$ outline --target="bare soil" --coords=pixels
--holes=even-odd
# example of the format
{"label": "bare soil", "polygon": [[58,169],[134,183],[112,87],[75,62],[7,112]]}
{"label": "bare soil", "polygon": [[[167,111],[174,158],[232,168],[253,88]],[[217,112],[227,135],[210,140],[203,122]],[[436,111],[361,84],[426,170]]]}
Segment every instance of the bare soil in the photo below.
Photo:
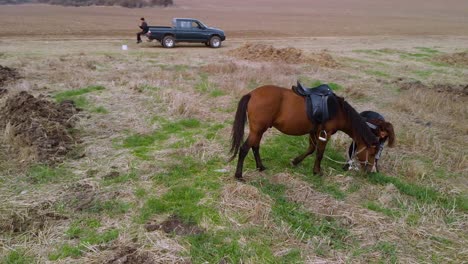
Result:
{"label": "bare soil", "polygon": [[18,152],[24,154],[21,158],[47,163],[53,163],[61,160],[67,152],[71,150],[77,139],[70,131],[74,126],[77,119],[75,116],[78,112],[72,101],[65,101],[59,104],[40,97],[35,97],[27,92],[23,91],[9,97],[6,101],[0,114],[0,126],[5,132],[5,142],[9,144]]}
{"label": "bare soil", "polygon": [[[18,80],[20,77],[20,76],[17,70],[13,68],[11,68],[4,66],[0,65],[0,87],[4,86],[7,82]],[[1,89],[0,92],[0,97],[6,91],[5,89]]]}

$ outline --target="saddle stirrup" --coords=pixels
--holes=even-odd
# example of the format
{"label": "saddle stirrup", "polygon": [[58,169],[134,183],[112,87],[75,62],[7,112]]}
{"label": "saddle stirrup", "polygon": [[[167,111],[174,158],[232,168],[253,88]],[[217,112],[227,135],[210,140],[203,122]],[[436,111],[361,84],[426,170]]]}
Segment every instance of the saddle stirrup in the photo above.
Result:
{"label": "saddle stirrup", "polygon": [[[327,134],[325,130],[322,130],[319,134],[318,140],[319,139],[321,141],[326,142],[327,140]],[[322,136],[324,133],[324,137]]]}

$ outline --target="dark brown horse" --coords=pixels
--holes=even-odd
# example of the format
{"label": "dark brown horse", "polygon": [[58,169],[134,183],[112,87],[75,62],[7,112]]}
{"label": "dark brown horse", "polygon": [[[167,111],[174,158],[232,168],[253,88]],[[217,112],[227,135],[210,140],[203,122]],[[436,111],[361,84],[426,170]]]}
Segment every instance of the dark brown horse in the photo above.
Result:
{"label": "dark brown horse", "polygon": [[[357,156],[359,161],[366,164],[365,169],[370,170],[374,162],[378,140],[354,108],[349,105],[342,97],[333,96],[335,107],[331,119],[323,124],[316,124],[307,119],[305,98],[295,94],[292,90],[271,85],[266,85],[258,88],[243,96],[239,102],[232,129],[231,160],[239,153],[235,177],[243,182],[242,173],[244,160],[251,147],[256,161],[256,166],[259,171],[265,170],[260,157],[259,150],[262,136],[268,128],[274,127],[285,134],[297,136],[309,134],[309,149],[303,154],[298,156],[292,161],[293,165],[299,164],[306,157],[311,154],[317,149],[317,153],[313,170],[314,174],[319,174],[321,170],[320,165],[328,139],[339,130],[347,134],[356,142],[358,149]],[[244,127],[248,117],[249,124],[249,134],[243,145]],[[319,136],[325,137],[326,141],[318,140]]]}

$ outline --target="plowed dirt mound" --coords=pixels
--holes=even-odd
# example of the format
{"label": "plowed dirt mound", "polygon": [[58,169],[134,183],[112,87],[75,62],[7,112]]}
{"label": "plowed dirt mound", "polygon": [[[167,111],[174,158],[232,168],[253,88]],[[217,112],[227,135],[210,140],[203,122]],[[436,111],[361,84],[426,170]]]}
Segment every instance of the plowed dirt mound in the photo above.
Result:
{"label": "plowed dirt mound", "polygon": [[19,154],[21,159],[26,160],[33,160],[48,163],[54,163],[62,160],[64,156],[73,146],[77,140],[70,131],[74,126],[77,120],[76,114],[77,110],[72,101],[65,101],[59,104],[47,100],[43,98],[36,98],[27,92],[23,91],[6,99],[5,105],[1,108],[0,115],[0,130],[4,130],[4,139],[5,143],[9,143],[15,152]]}
{"label": "plowed dirt mound", "polygon": [[437,84],[427,85],[419,81],[408,80],[402,79],[398,79],[392,82],[395,83],[403,90],[408,90],[421,89],[433,91],[438,93],[442,93],[451,94],[457,96],[468,96],[468,85],[461,85],[441,84]]}
{"label": "plowed dirt mound", "polygon": [[248,43],[240,47],[229,52],[229,55],[241,59],[255,61],[269,61],[291,63],[307,63],[316,64],[320,66],[333,68],[338,67],[338,63],[333,59],[331,55],[324,51],[320,53],[306,54],[301,50],[293,47],[281,48],[275,48],[271,45],[251,43]]}
{"label": "plowed dirt mound", "polygon": [[458,52],[460,53],[456,53],[441,55],[434,58],[435,61],[444,63],[452,65],[461,65],[468,66],[468,52]]}
{"label": "plowed dirt mound", "polygon": [[20,78],[20,76],[16,69],[7,67],[0,65],[0,87],[1,87],[7,82],[16,80]]}

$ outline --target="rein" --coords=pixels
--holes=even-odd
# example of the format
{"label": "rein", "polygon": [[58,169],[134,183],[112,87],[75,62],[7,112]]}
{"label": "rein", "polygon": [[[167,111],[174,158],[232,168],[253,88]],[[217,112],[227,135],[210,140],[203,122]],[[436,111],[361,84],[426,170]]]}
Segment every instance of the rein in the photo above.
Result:
{"label": "rein", "polygon": [[[352,157],[350,157],[350,160],[354,162],[352,163],[356,162],[355,159],[358,154],[365,150],[366,150],[366,161],[362,162],[358,160],[357,161],[358,163],[363,164],[364,164],[364,166],[370,165],[373,166],[374,164],[368,162],[368,154],[367,147],[363,147],[358,151],[353,153]],[[329,157],[328,155],[324,154],[323,156],[327,159],[336,163],[341,164],[348,164],[348,162],[344,162],[335,160]]]}
{"label": "rein", "polygon": [[[357,160],[357,161],[355,159],[358,154],[367,149],[367,147],[363,147],[358,151],[354,153],[350,160],[354,161],[352,162],[357,162],[364,165],[365,166],[369,165],[373,166],[375,164],[368,162],[368,151],[366,151],[366,161],[360,162],[362,161]],[[339,164],[348,164],[348,162],[343,162],[335,160],[324,154],[324,157],[331,161],[332,161]]]}

